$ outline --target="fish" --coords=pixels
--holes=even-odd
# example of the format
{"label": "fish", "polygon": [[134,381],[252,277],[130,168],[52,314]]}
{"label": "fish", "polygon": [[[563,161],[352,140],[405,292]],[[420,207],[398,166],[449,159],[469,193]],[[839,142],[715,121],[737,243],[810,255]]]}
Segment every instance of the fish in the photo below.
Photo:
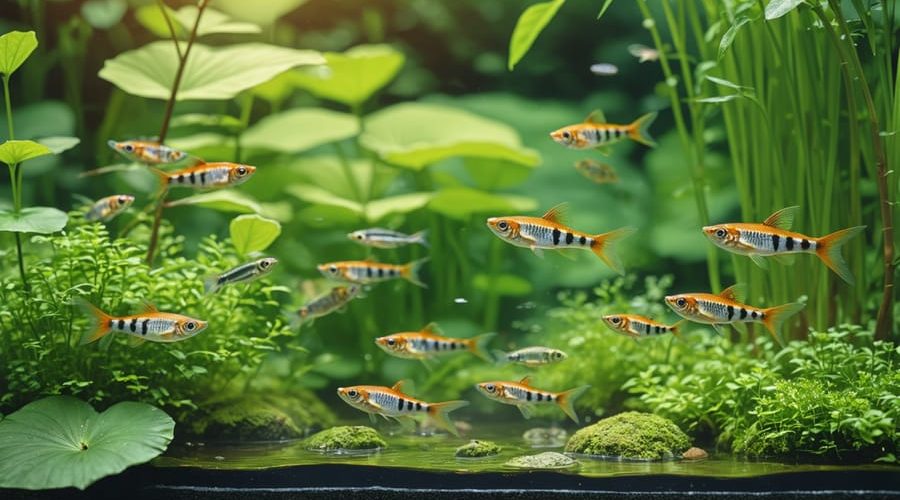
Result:
{"label": "fish", "polygon": [[511,363],[520,364],[529,367],[534,367],[563,361],[568,357],[566,353],[560,350],[541,346],[533,346],[516,350],[511,352],[495,351],[493,356],[502,363],[500,364]]}
{"label": "fish", "polygon": [[425,360],[452,353],[461,352],[469,352],[489,362],[494,362],[483,348],[485,344],[497,334],[487,333],[470,338],[457,338],[441,336],[441,332],[436,323],[432,322],[424,326],[421,330],[414,332],[401,332],[377,338],[375,342],[380,348],[389,354],[399,358]]}
{"label": "fish", "polygon": [[736,284],[717,294],[705,293],[688,293],[666,296],[665,301],[669,307],[685,319],[698,323],[709,324],[721,333],[721,324],[762,323],[778,342],[777,333],[784,321],[804,308],[805,304],[797,302],[785,304],[768,308],[759,308],[744,304],[738,301],[743,289],[742,285]]}
{"label": "fish", "polygon": [[267,257],[237,266],[221,274],[207,277],[204,281],[205,294],[214,294],[227,285],[235,283],[252,281],[272,271],[272,270],[278,262],[277,258]]}
{"label": "fish", "polygon": [[671,333],[679,337],[680,328],[684,320],[678,322],[672,325],[667,325],[652,320],[646,317],[634,314],[617,314],[613,315],[604,315],[603,319],[609,327],[615,331],[636,339],[643,337],[656,336]]}
{"label": "fish", "polygon": [[421,268],[430,258],[426,257],[403,265],[380,263],[371,260],[355,261],[343,261],[321,264],[316,267],[324,277],[352,283],[365,284],[370,284],[398,278],[404,279],[420,287],[427,288],[426,284],[422,282],[419,276]]}
{"label": "fish", "polygon": [[362,289],[362,285],[349,285],[336,287],[325,293],[314,298],[302,306],[297,312],[302,321],[310,321],[329,314],[340,309],[359,295]]}
{"label": "fish", "polygon": [[107,143],[109,147],[130,160],[147,164],[153,165],[174,163],[182,160],[188,157],[188,153],[163,145],[156,141],[148,140],[130,140],[118,142],[110,139]]}
{"label": "fish", "polygon": [[430,247],[427,241],[427,230],[423,230],[410,235],[388,229],[378,228],[372,228],[352,232],[347,235],[349,239],[363,245],[376,248],[387,249],[395,248],[410,244],[420,244],[426,248]]}
{"label": "fish", "polygon": [[659,51],[641,44],[630,44],[627,48],[631,55],[639,59],[639,63],[643,63],[649,61],[655,61],[659,59]]}
{"label": "fish", "polygon": [[135,198],[129,195],[113,195],[102,198],[93,204],[85,215],[85,219],[89,221],[99,221],[108,222],[131,206]]}
{"label": "fish", "polygon": [[616,75],[619,70],[615,65],[608,63],[598,63],[590,66],[590,71],[597,75],[605,76],[609,76]]}
{"label": "fish", "polygon": [[429,403],[409,396],[401,391],[403,382],[399,381],[391,387],[381,386],[362,385],[338,388],[337,393],[341,399],[351,406],[370,415],[370,419],[374,422],[374,415],[380,415],[386,419],[392,418],[402,423],[402,419],[408,419],[418,415],[427,415],[433,422],[458,438],[459,432],[447,415],[453,411],[468,405],[468,401],[459,400],[436,403]]}
{"label": "fish", "polygon": [[533,414],[533,406],[541,404],[557,404],[570,419],[579,424],[579,419],[574,409],[574,401],[590,388],[590,385],[584,385],[559,393],[538,389],[530,385],[530,377],[526,376],[517,382],[493,381],[476,384],[476,389],[488,398],[502,403],[516,406],[525,418],[529,419]]}
{"label": "fish", "polygon": [[180,170],[169,172],[151,167],[154,173],[160,177],[164,186],[174,186],[189,187],[197,189],[220,188],[238,185],[248,180],[255,173],[256,167],[248,165],[226,162],[214,162],[210,163],[202,163]]}
{"label": "fish", "polygon": [[803,253],[815,254],[830,269],[848,284],[853,285],[855,280],[841,253],[843,245],[864,230],[867,226],[858,226],[840,230],[822,237],[813,237],[790,231],[798,206],[791,206],[775,212],[761,223],[729,223],[707,226],[702,229],[707,238],[715,245],[731,252],[749,256],[754,263],[763,268],[767,267],[764,257],[772,256],[786,263],[790,263],[790,258],[784,258],[790,254]]}
{"label": "fish", "polygon": [[136,342],[147,341],[169,343],[188,339],[207,329],[208,323],[204,321],[179,314],[158,311],[156,307],[151,304],[146,304],[143,310],[139,314],[119,317],[115,317],[108,314],[86,301],[80,300],[77,302],[88,311],[96,320],[96,328],[82,340],[83,345],[96,341],[112,332],[121,332],[133,337]]}
{"label": "fish", "polygon": [[636,229],[625,227],[608,232],[594,235],[577,231],[563,224],[564,214],[568,204],[562,203],[550,209],[540,217],[518,216],[494,217],[487,219],[487,226],[497,236],[513,245],[530,248],[536,255],[542,256],[542,249],[589,249],[618,274],[624,274],[623,267],[614,250],[615,244],[620,240],[634,233]]}
{"label": "fish", "polygon": [[576,162],[575,166],[576,170],[588,179],[598,184],[617,183],[619,178],[612,166],[592,159],[584,159]]}
{"label": "fish", "polygon": [[551,138],[556,142],[571,149],[583,149],[602,148],[621,141],[627,138],[650,147],[655,147],[656,143],[649,134],[648,130],[658,115],[656,112],[647,113],[629,124],[615,124],[605,123],[602,119],[601,111],[594,111],[585,119],[583,123],[566,126],[550,133]]}

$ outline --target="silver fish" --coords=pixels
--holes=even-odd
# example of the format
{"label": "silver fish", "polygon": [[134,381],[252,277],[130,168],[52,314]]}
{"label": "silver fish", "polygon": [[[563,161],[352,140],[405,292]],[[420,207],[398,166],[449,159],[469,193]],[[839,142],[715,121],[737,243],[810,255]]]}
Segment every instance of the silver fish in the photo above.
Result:
{"label": "silver fish", "polygon": [[270,272],[278,262],[275,258],[268,257],[240,265],[216,276],[209,276],[204,282],[205,290],[207,294],[213,294],[228,284],[251,281],[260,277]]}
{"label": "silver fish", "polygon": [[312,299],[301,307],[298,311],[301,321],[307,321],[327,315],[343,307],[348,303],[359,295],[362,289],[362,285],[345,286],[336,287],[325,293]]}
{"label": "silver fish", "polygon": [[561,362],[567,358],[567,354],[559,350],[541,346],[534,346],[524,348],[511,352],[495,351],[495,357],[502,363],[515,363],[530,367]]}
{"label": "silver fish", "polygon": [[392,230],[380,228],[371,228],[362,230],[355,231],[348,234],[349,239],[363,245],[378,248],[386,249],[395,248],[410,244],[420,244],[427,248],[429,247],[427,240],[426,241],[427,230],[423,230],[410,235]]}

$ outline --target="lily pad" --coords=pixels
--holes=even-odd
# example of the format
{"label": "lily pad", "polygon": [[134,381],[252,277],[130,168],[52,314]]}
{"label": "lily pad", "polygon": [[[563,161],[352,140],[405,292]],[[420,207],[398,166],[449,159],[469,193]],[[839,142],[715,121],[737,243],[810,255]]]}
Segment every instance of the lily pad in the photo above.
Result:
{"label": "lily pad", "polygon": [[339,102],[351,107],[358,106],[368,100],[373,94],[386,85],[394,78],[404,64],[404,54],[387,45],[360,45],[341,53],[325,52],[328,71],[322,72],[298,72],[293,75],[293,81],[298,86],[321,98]]}
{"label": "lily pad", "polygon": [[74,487],[83,489],[102,477],[118,473],[130,466],[148,461],[162,453],[173,438],[174,421],[160,409],[143,403],[127,402],[119,403],[99,414],[87,403],[69,396],[53,396],[33,402],[0,421],[0,488],[44,489]]}
{"label": "lily pad", "polygon": [[108,29],[114,26],[120,22],[128,7],[127,3],[123,0],[87,0],[81,7],[81,15],[91,27],[99,29]]}
{"label": "lily pad", "polygon": [[525,214],[537,210],[537,201],[531,198],[517,195],[504,195],[486,192],[464,187],[455,187],[441,190],[433,196],[428,205],[431,210],[457,220],[467,220],[476,214],[505,215]]}
{"label": "lily pad", "polygon": [[64,212],[52,207],[43,207],[38,206],[25,208],[16,213],[5,211],[0,211],[0,231],[26,233],[50,234],[62,230],[65,226],[68,220],[68,215]]}
{"label": "lily pad", "polygon": [[232,220],[229,227],[232,243],[238,252],[243,255],[262,251],[269,247],[279,235],[281,231],[281,225],[277,221],[265,218],[256,214],[252,215],[241,215]]}
{"label": "lily pad", "polygon": [[539,35],[556,14],[560,7],[564,4],[565,0],[554,0],[535,4],[530,6],[520,15],[511,37],[508,62],[508,69],[511,71],[519,61],[523,58]]}
{"label": "lily pad", "polygon": [[[297,66],[324,64],[324,59],[317,51],[301,50],[258,43],[248,43],[215,48],[200,44],[194,44],[186,66],[177,97],[178,100],[216,99],[230,99],[242,91],[264,82],[287,70]],[[128,93],[142,97],[168,100],[177,69],[178,58],[172,41],[157,41],[134,50],[123,53],[105,62],[98,75]]]}
{"label": "lily pad", "polygon": [[17,31],[13,31],[0,36],[0,72],[8,77],[18,69],[38,46],[38,42],[34,31],[23,32]]}
{"label": "lily pad", "polygon": [[451,157],[475,157],[496,159],[534,167],[540,162],[540,155],[535,151],[524,147],[517,132],[505,124],[448,106],[423,103],[405,103],[395,105],[372,114],[365,122],[364,131],[360,138],[361,144],[379,155],[385,162],[419,171],[429,165]]}
{"label": "lily pad", "polygon": [[50,148],[40,143],[28,140],[9,140],[0,145],[0,161],[9,165],[14,165],[35,158],[53,153]]}
{"label": "lily pad", "polygon": [[322,145],[356,136],[359,132],[359,123],[353,115],[319,108],[298,108],[268,116],[249,128],[242,136],[242,144],[247,147],[263,149],[286,153],[299,153]]}

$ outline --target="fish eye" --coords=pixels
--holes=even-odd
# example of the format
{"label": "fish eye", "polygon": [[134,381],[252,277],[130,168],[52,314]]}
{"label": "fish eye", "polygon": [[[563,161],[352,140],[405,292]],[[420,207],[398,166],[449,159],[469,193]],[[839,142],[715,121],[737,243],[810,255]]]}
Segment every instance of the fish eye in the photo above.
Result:
{"label": "fish eye", "polygon": [[351,390],[347,393],[349,397],[354,399],[358,396],[358,392],[355,390]]}
{"label": "fish eye", "polygon": [[127,152],[133,152],[134,150],[134,146],[131,144],[125,144],[124,146],[124,150]]}
{"label": "fish eye", "polygon": [[680,307],[684,307],[686,304],[686,300],[683,298],[678,298],[676,301],[676,305]]}
{"label": "fish eye", "polygon": [[615,324],[619,324],[620,320],[621,319],[617,317],[613,317],[612,319],[611,317],[611,322]]}
{"label": "fish eye", "polygon": [[553,353],[553,356],[556,358],[560,358],[562,357],[562,353],[558,351],[557,351]]}
{"label": "fish eye", "polygon": [[266,268],[269,267],[270,263],[268,260],[263,260],[259,263],[262,268]]}
{"label": "fish eye", "polygon": [[567,140],[571,138],[571,136],[570,132],[566,131],[565,130],[562,134],[562,137]]}
{"label": "fish eye", "polygon": [[715,235],[719,238],[723,238],[725,237],[727,233],[726,233],[725,229],[721,228],[720,228],[716,230]]}
{"label": "fish eye", "polygon": [[329,266],[329,272],[333,274],[337,274],[338,270],[338,269],[336,265],[333,265]]}
{"label": "fish eye", "polygon": [[119,204],[123,204],[127,202],[127,198],[124,196],[119,196],[117,199],[117,200]]}
{"label": "fish eye", "polygon": [[501,231],[505,231],[509,228],[509,224],[505,221],[500,221],[497,225],[497,226]]}
{"label": "fish eye", "polygon": [[495,388],[496,387],[492,384],[489,384],[485,386],[485,390],[486,390],[489,392],[494,392]]}
{"label": "fish eye", "polygon": [[390,338],[386,341],[389,346],[394,346],[396,342],[395,339],[391,338]]}
{"label": "fish eye", "polygon": [[354,237],[358,240],[363,240],[364,238],[363,234],[358,234]]}
{"label": "fish eye", "polygon": [[246,174],[247,170],[245,167],[241,166],[237,168],[237,173],[242,176]]}
{"label": "fish eye", "polygon": [[185,324],[185,329],[188,331],[192,331],[196,328],[196,324],[192,321],[190,321]]}

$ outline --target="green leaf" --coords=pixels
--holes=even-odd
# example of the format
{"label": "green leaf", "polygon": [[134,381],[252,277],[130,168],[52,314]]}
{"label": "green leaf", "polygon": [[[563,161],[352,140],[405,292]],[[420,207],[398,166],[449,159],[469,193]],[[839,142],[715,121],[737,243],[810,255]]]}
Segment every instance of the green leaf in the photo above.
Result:
{"label": "green leaf", "polygon": [[[294,49],[258,43],[248,43],[215,48],[195,43],[186,65],[177,97],[178,100],[216,99],[230,99],[242,91],[264,82],[295,66],[324,64],[324,59],[318,52]],[[173,43],[169,41],[157,41],[137,49],[123,53],[105,62],[98,75],[128,93],[142,97],[167,100],[174,81],[178,59]]]}
{"label": "green leaf", "polygon": [[360,142],[364,147],[377,153],[385,162],[419,171],[429,165],[451,157],[474,157],[498,159],[529,166],[536,166],[540,161],[539,153],[523,146],[517,132],[507,125],[444,105],[421,103],[401,103],[371,114],[366,120]]}
{"label": "green leaf", "polygon": [[746,16],[742,16],[735,20],[735,21],[723,35],[718,48],[718,59],[721,60],[724,56],[726,52],[733,42],[738,32],[744,25],[751,20]]}
{"label": "green leaf", "polygon": [[236,133],[243,129],[243,124],[238,118],[224,114],[215,114],[189,113],[174,117],[170,123],[170,130],[183,129],[209,129],[222,131],[226,133]]}
{"label": "green leaf", "polygon": [[265,8],[260,8],[258,3],[245,0],[216,0],[215,5],[234,19],[250,22],[258,25],[265,26],[270,25],[282,16],[294,10],[298,7],[304,4],[308,0],[265,0]]}
{"label": "green leaf", "polygon": [[531,198],[513,195],[503,195],[462,187],[455,187],[441,190],[433,196],[428,205],[428,209],[451,218],[465,221],[477,214],[482,214],[495,216],[506,215],[524,215],[537,209],[537,201]]}
{"label": "green leaf", "polygon": [[598,20],[602,17],[613,2],[613,0],[605,0],[605,1],[600,10],[597,16],[597,20]]}
{"label": "green leaf", "polygon": [[765,20],[773,20],[781,17],[787,14],[791,11],[795,9],[800,5],[804,3],[804,0],[772,0],[766,5],[765,12]]}
{"label": "green leaf", "polygon": [[510,72],[525,55],[541,32],[553,18],[565,0],[552,0],[552,1],[535,4],[527,8],[521,15],[518,20],[511,37],[508,61],[508,68]]}
{"label": "green leaf", "polygon": [[183,198],[167,203],[166,207],[193,206],[199,206],[225,212],[248,214],[258,213],[262,212],[261,208],[258,202],[252,198],[240,192],[232,190],[216,190]]}
{"label": "green leaf", "polygon": [[72,487],[83,489],[102,477],[118,473],[130,466],[149,461],[162,453],[173,439],[174,421],[160,409],[143,403],[123,402],[116,404],[99,414],[87,403],[68,396],[53,396],[30,403],[0,422],[0,488],[46,489]]}
{"label": "green leaf", "polygon": [[94,28],[101,29],[109,29],[119,23],[127,9],[127,3],[123,0],[89,0],[81,5],[81,14],[87,23]]}
{"label": "green leaf", "polygon": [[360,105],[369,99],[373,94],[386,85],[394,78],[404,64],[404,55],[388,45],[360,45],[341,53],[330,52],[325,54],[327,65],[327,71],[305,72],[292,73],[294,84],[321,98],[336,101],[351,107]]}
{"label": "green leaf", "polygon": [[326,144],[339,141],[356,136],[359,132],[359,123],[353,115],[320,108],[296,108],[287,111],[267,116],[251,127],[242,136],[241,141],[244,146],[286,153],[299,153]]}
{"label": "green leaf", "polygon": [[229,226],[232,243],[236,249],[240,254],[244,255],[265,250],[277,238],[281,231],[281,225],[277,221],[265,218],[258,215],[241,215],[232,220]]}
{"label": "green leaf", "polygon": [[62,230],[65,226],[68,220],[68,214],[55,208],[54,207],[27,207],[16,213],[4,211],[0,211],[0,231],[10,232],[48,234]]}
{"label": "green leaf", "polygon": [[363,215],[363,206],[358,202],[344,198],[318,186],[305,184],[297,184],[286,187],[287,193],[296,197],[301,200],[311,204],[338,207],[349,210],[359,215]]}
{"label": "green leaf", "polygon": [[11,141],[6,141],[0,145],[0,161],[9,165],[13,165],[35,158],[53,153],[50,148],[42,144],[28,140],[13,140]]}
{"label": "green leaf", "polygon": [[[198,27],[197,36],[203,36],[213,34],[255,34],[261,32],[261,28],[256,24],[234,21],[226,14],[211,8],[207,7]],[[171,39],[171,34],[162,11],[157,3],[149,3],[138,8],[134,14],[138,22],[155,35],[162,38]],[[182,7],[176,11],[168,7],[165,7],[178,39],[186,39],[194,25],[198,10],[193,4]]]}
{"label": "green leaf", "polygon": [[500,274],[492,277],[486,274],[480,273],[473,276],[472,286],[477,289],[485,291],[492,290],[496,293],[503,296],[526,296],[532,293],[533,287],[529,281],[516,275],[508,274]]}
{"label": "green leaf", "polygon": [[406,214],[422,208],[427,205],[433,196],[433,193],[421,192],[417,192],[387,197],[371,201],[365,207],[366,211],[365,215],[367,220],[374,223],[392,214]]}
{"label": "green leaf", "polygon": [[35,49],[39,45],[34,31],[23,32],[13,31],[0,36],[0,72],[8,77],[14,73],[25,61]]}
{"label": "green leaf", "polygon": [[75,147],[80,143],[80,139],[76,137],[60,136],[54,136],[52,137],[46,137],[38,139],[37,142],[46,147],[50,150],[52,154],[60,154]]}

